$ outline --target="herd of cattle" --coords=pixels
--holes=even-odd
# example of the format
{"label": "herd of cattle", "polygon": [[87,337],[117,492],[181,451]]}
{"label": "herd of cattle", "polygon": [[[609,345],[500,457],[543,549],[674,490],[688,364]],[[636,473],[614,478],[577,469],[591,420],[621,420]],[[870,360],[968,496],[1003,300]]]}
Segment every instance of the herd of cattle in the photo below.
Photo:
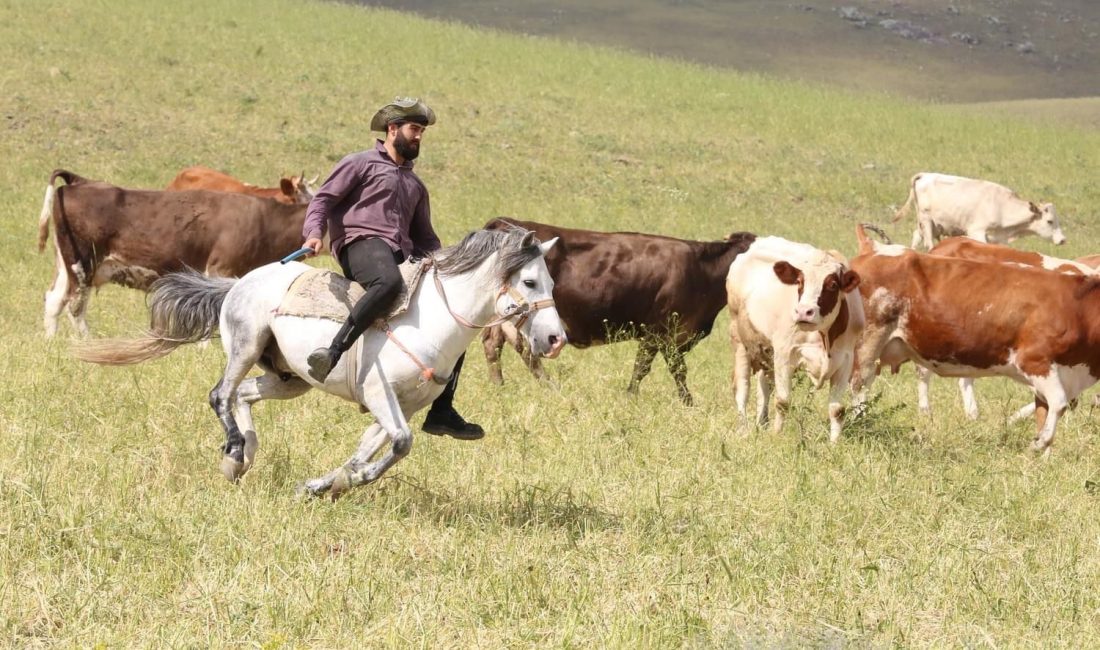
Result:
{"label": "herd of cattle", "polygon": [[[845,393],[851,388],[859,405],[881,369],[912,361],[920,367],[919,407],[927,413],[928,373],[960,378],[967,415],[977,417],[972,378],[1004,375],[1030,387],[1035,401],[1020,412],[1035,411],[1038,433],[1031,448],[1049,452],[1059,417],[1078,395],[1100,379],[1100,256],[1065,261],[1002,245],[1031,233],[1061,244],[1065,239],[1052,204],[1035,204],[992,182],[924,172],[911,178],[909,196],[895,221],[914,203],[918,220],[912,248],[869,239],[863,225],[856,226],[858,253],[854,258],[801,243],[738,231],[721,241],[703,242],[629,232],[595,232],[503,218],[491,220],[485,228],[522,226],[543,239],[560,238],[545,260],[555,283],[554,297],[571,344],[581,347],[631,339],[640,341],[629,391],[636,391],[659,351],[665,358],[683,403],[691,404],[684,356],[710,330],[723,306],[729,310],[736,408],[746,415],[750,374],[758,379],[756,423],[767,423],[771,391],[775,391],[774,429],[780,429],[789,406],[792,374],[802,368],[818,387],[829,381],[830,440],[842,434]],[[125,189],[58,169],[50,176],[39,224],[39,251],[43,250],[53,221],[56,276],[44,299],[46,335],[55,335],[63,309],[81,334],[88,333],[85,314],[91,290],[108,282],[145,290],[161,275],[190,268],[213,275],[238,276],[300,247],[302,222],[313,191],[303,177],[283,178],[279,188],[257,188],[210,169],[198,167],[183,171],[165,191]],[[484,331],[483,344],[493,382],[503,382],[498,358],[509,340],[538,377],[543,369],[507,324]]]}

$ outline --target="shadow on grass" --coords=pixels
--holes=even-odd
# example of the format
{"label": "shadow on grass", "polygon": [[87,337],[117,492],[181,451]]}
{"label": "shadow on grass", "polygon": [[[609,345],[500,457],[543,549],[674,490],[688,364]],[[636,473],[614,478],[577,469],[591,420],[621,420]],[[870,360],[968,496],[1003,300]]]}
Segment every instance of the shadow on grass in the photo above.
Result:
{"label": "shadow on grass", "polygon": [[497,499],[486,499],[481,495],[462,488],[451,490],[429,487],[413,478],[398,474],[380,481],[372,498],[386,499],[399,517],[422,516],[440,524],[451,525],[474,522],[479,525],[512,527],[517,529],[546,528],[563,530],[572,539],[580,539],[590,532],[620,529],[621,517],[594,506],[587,495],[579,494],[567,487],[549,487],[518,483],[508,489]]}

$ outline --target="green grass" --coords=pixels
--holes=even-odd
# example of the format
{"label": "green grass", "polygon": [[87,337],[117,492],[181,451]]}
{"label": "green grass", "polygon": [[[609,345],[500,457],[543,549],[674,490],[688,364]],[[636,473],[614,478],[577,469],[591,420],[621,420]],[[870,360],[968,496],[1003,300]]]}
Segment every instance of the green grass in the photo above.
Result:
{"label": "green grass", "polygon": [[[687,358],[698,407],[682,408],[666,370],[658,365],[636,399],[623,394],[635,348],[628,344],[566,353],[548,366],[560,388],[546,391],[526,377],[515,354],[505,358],[506,387],[489,386],[480,354],[471,348],[458,405],[490,434],[477,444],[417,435],[413,453],[382,480],[336,503],[296,501],[294,485],[342,463],[369,422],[354,407],[319,394],[255,409],[262,443],[258,464],[239,487],[226,484],[217,469],[222,433],[205,400],[223,362],[218,346],[185,349],[162,361],[123,370],[84,366],[69,358],[66,338],[42,339],[40,300],[52,277],[52,257],[33,251],[45,180],[55,166],[130,187],[162,187],[184,165],[203,163],[263,184],[286,172],[327,173],[337,158],[370,145],[367,124],[376,106],[396,94],[419,94],[438,111],[418,170],[431,189],[435,223],[448,243],[499,213],[575,226],[715,239],[734,229],[781,235],[853,254],[855,222],[886,222],[915,171],[934,170],[994,179],[1059,207],[1070,242],[1056,253],[1073,256],[1100,251],[1096,214],[1100,135],[859,95],[344,6],[274,0],[167,4],[120,1],[0,3],[0,271],[0,405],[0,642],[12,647],[454,647],[887,646],[1097,646],[1100,642],[1097,423],[1087,406],[1067,417],[1046,463],[1024,453],[1031,429],[999,424],[1026,399],[1022,388],[997,380],[978,382],[983,418],[966,422],[952,381],[933,384],[934,419],[917,417],[912,370],[881,379],[874,411],[829,446],[823,398],[800,383],[787,430],[777,436],[739,423],[732,407],[727,319]],[[88,320],[98,335],[134,333],[145,323],[143,295],[113,286],[94,295]],[[1050,243],[1028,240],[1023,245],[1052,254]],[[909,226],[889,229],[904,242]]]}

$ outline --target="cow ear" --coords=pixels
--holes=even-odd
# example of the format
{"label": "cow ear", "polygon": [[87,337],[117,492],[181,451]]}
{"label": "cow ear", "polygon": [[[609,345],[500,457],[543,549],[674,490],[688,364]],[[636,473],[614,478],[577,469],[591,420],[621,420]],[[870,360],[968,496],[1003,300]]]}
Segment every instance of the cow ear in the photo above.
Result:
{"label": "cow ear", "polygon": [[280,189],[282,193],[288,196],[294,196],[296,192],[294,184],[290,179],[284,177],[280,179]]}
{"label": "cow ear", "polygon": [[558,243],[559,237],[555,237],[539,245],[540,249],[543,256],[545,256],[553,246]]}
{"label": "cow ear", "polygon": [[776,275],[784,284],[795,285],[799,284],[802,275],[801,271],[785,261],[775,262],[773,269]]}
{"label": "cow ear", "polygon": [[857,272],[848,269],[841,277],[841,282],[842,292],[847,293],[853,291],[859,286],[861,279]]}
{"label": "cow ear", "polygon": [[1042,212],[1038,205],[1033,202],[1029,202],[1029,207],[1031,212],[1031,216],[1032,220],[1038,219],[1042,217]]}

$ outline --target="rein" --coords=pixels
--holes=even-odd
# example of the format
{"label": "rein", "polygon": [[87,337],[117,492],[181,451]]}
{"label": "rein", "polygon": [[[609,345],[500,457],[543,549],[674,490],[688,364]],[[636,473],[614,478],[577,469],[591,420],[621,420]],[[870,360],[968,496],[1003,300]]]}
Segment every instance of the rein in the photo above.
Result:
{"label": "rein", "polygon": [[[514,308],[507,309],[505,313],[485,324],[476,324],[456,313],[451,307],[438,273],[434,258],[430,257],[423,263],[432,265],[432,272],[434,284],[448,311],[455,321],[465,327],[472,329],[482,329],[498,325],[515,318],[520,317],[515,324],[517,331],[535,312],[555,305],[554,299],[550,298],[530,303],[514,288],[506,284],[502,285],[496,296],[509,295],[515,302]],[[442,377],[438,376],[433,368],[428,366],[398,340],[387,322],[384,328],[388,338],[420,368],[422,384],[431,381],[439,385],[446,385],[452,376]]]}

